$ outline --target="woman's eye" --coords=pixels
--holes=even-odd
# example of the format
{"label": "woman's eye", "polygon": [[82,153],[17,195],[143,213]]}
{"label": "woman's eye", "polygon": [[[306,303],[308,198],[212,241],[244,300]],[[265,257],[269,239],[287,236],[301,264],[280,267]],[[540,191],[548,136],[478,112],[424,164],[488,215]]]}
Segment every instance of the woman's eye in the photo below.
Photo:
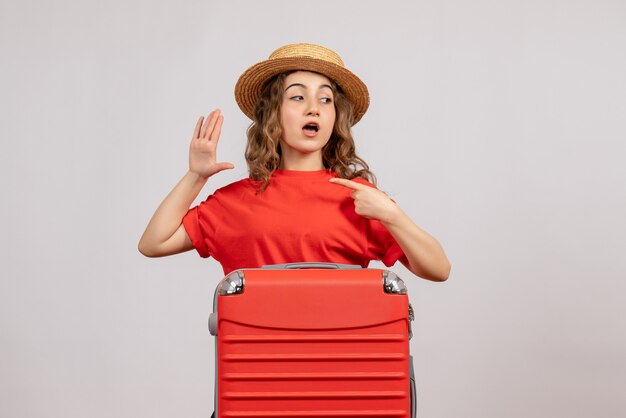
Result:
{"label": "woman's eye", "polygon": [[322,103],[328,104],[326,103],[332,103],[332,98],[323,98],[321,99]]}
{"label": "woman's eye", "polygon": [[296,100],[299,101],[304,99],[303,96],[292,96],[291,98],[292,100]]}

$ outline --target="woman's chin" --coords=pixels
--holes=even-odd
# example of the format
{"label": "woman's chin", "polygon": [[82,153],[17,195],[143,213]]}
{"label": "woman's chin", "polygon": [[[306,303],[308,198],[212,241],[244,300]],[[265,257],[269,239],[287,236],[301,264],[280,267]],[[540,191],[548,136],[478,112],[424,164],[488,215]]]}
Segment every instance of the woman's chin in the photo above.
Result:
{"label": "woman's chin", "polygon": [[281,141],[281,147],[284,154],[286,150],[287,151],[291,151],[298,154],[307,155],[316,153],[320,153],[328,141],[329,140],[324,141],[319,137],[306,138],[306,137],[293,141]]}

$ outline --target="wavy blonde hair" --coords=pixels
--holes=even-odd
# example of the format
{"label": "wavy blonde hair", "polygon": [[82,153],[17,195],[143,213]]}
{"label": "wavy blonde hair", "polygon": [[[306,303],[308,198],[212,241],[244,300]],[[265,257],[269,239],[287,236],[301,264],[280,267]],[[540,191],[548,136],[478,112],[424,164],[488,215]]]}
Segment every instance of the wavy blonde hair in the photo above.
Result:
{"label": "wavy blonde hair", "polygon": [[[281,160],[281,150],[280,141],[282,134],[282,129],[280,123],[280,113],[284,90],[284,79],[292,72],[284,72],[270,79],[264,86],[261,96],[254,109],[253,122],[247,130],[247,144],[245,152],[245,156],[249,171],[249,178],[259,183],[259,193],[264,191],[269,184],[272,173],[279,167]],[[328,142],[322,150],[322,160],[324,167],[333,171],[341,178],[352,179],[359,177],[367,180],[375,184],[376,178],[365,161],[356,155],[355,144],[350,130],[354,120],[352,103],[348,100],[339,87],[331,79],[336,115],[333,131]]]}

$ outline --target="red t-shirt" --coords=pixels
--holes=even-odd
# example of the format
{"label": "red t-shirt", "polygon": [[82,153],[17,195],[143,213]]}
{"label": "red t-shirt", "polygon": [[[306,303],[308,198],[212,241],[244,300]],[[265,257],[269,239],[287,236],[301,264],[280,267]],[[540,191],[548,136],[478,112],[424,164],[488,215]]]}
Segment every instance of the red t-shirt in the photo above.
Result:
{"label": "red t-shirt", "polygon": [[[217,190],[198,206],[190,209],[183,219],[184,226],[195,248],[202,257],[211,256],[221,263],[225,274],[239,268],[257,268],[265,265],[298,262],[326,262],[367,266],[371,260],[381,260],[387,266],[393,265],[404,253],[381,222],[367,219],[355,213],[351,189],[329,182],[329,178],[338,176],[329,170],[306,171],[278,170],[273,173],[269,186],[264,192],[257,194],[257,186],[249,179],[240,180]],[[375,187],[364,179],[354,179],[360,183]]]}

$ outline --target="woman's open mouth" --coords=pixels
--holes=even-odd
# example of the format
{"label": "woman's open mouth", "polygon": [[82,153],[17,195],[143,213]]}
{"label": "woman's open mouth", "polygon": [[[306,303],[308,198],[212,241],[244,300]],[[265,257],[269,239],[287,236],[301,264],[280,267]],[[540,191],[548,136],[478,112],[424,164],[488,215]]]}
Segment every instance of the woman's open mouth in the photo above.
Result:
{"label": "woman's open mouth", "polygon": [[316,135],[319,130],[319,125],[316,123],[308,123],[303,127],[303,131],[306,136],[310,136],[311,137]]}

